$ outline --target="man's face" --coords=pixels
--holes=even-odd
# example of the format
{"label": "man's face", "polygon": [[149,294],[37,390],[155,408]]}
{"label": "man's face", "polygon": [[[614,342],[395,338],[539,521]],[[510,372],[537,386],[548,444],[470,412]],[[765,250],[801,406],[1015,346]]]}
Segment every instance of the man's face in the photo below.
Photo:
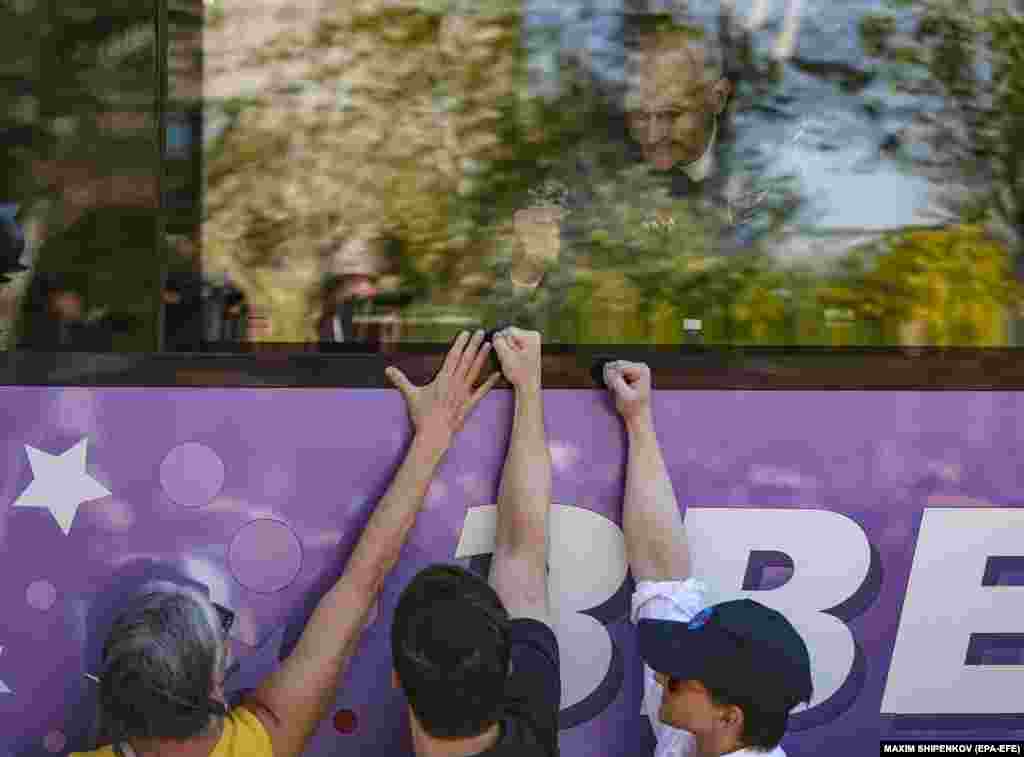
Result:
{"label": "man's face", "polygon": [[60,291],[51,295],[51,311],[58,318],[65,320],[78,320],[82,318],[82,303],[81,298],[77,293],[70,291]]}
{"label": "man's face", "polygon": [[340,300],[351,298],[372,298],[378,293],[372,277],[364,274],[359,274],[347,277],[345,282],[339,292],[338,296]]}
{"label": "man's face", "polygon": [[557,262],[560,250],[560,222],[563,216],[563,210],[551,207],[534,207],[516,211],[514,218],[514,229],[518,242],[516,249],[511,277],[516,285],[533,287],[539,284],[547,265]]}
{"label": "man's face", "polygon": [[661,40],[647,42],[641,49],[630,89],[628,123],[631,135],[642,148],[644,159],[657,170],[666,171],[681,163],[685,164],[698,160],[706,150],[713,135],[716,118],[725,109],[731,87],[726,79],[710,80],[706,74],[703,54],[700,48],[682,41],[671,42]]}

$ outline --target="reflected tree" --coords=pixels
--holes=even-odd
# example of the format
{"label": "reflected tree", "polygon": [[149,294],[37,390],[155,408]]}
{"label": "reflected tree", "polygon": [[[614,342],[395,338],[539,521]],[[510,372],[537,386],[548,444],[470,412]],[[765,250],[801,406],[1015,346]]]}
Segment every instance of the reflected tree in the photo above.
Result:
{"label": "reflected tree", "polygon": [[[150,235],[142,249],[136,248],[132,269],[146,268],[142,280],[155,282],[161,263],[156,246],[156,178],[158,174],[155,117],[155,3],[115,0],[103,4],[25,0],[0,6],[0,42],[6,52],[0,70],[0,91],[6,107],[0,117],[0,133],[4,141],[0,179],[3,185],[0,201],[20,204],[19,215],[37,238],[54,239],[97,207],[116,207],[149,214]],[[97,304],[115,311],[149,312],[122,349],[154,349],[157,287],[123,286],[118,287],[108,288],[109,299]],[[51,245],[46,253],[29,251],[36,274],[48,274],[76,266],[66,255],[76,254],[71,248]],[[90,240],[94,245],[117,245],[117,221],[102,228],[112,235]]]}
{"label": "reflected tree", "polygon": [[874,336],[889,344],[912,343],[942,346],[1000,346],[1007,342],[1007,309],[1024,304],[1024,289],[1012,274],[1005,246],[994,239],[980,226],[958,225],[945,228],[892,233],[876,244],[854,250],[840,262],[828,286],[822,289],[820,296],[825,306],[847,310],[858,319],[874,325]]}
{"label": "reflected tree", "polygon": [[1015,5],[999,0],[889,0],[889,11],[864,17],[860,29],[865,50],[877,61],[877,69],[888,78],[896,94],[911,98],[915,107],[881,109],[874,116],[891,124],[880,143],[881,150],[904,161],[908,169],[922,172],[944,186],[939,194],[947,220],[986,224],[1008,244],[1016,261],[1016,273],[1020,277],[1024,263],[1024,21]]}

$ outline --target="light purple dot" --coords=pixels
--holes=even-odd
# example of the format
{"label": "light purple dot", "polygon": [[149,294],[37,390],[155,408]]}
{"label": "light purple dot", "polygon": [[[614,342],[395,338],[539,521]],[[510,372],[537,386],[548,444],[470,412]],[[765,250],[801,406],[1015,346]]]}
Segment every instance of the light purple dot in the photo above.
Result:
{"label": "light purple dot", "polygon": [[228,561],[232,574],[241,585],[254,592],[271,593],[284,589],[296,578],[301,567],[303,557],[301,543],[289,526],[281,521],[266,519],[259,519],[246,524],[234,537],[229,548]]}
{"label": "light purple dot", "polygon": [[44,746],[48,752],[55,753],[62,751],[66,745],[66,738],[62,731],[58,730],[52,730],[44,737]]}
{"label": "light purple dot", "polygon": [[222,489],[225,477],[224,463],[215,451],[205,445],[193,442],[188,442],[180,445],[171,450],[162,462],[160,470],[161,483],[165,492],[169,498],[178,504],[187,507],[199,507],[208,504]]}
{"label": "light purple dot", "polygon": [[29,605],[35,609],[41,611],[47,611],[56,603],[57,591],[54,585],[48,581],[42,580],[37,580],[28,585],[26,592],[26,599]]}

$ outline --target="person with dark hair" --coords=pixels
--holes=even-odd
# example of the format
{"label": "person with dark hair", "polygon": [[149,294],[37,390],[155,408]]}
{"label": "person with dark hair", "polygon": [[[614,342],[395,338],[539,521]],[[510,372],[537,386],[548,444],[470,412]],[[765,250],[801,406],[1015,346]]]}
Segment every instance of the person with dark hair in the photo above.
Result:
{"label": "person with dark hair", "polygon": [[0,286],[10,282],[9,274],[22,272],[28,269],[20,263],[20,259],[26,248],[26,240],[16,218],[18,206],[11,204],[0,204]]}
{"label": "person with dark hair", "polygon": [[552,482],[550,454],[546,445],[541,398],[541,335],[511,327],[496,334],[494,343],[504,374],[515,389],[515,410],[511,438],[498,495],[495,546],[488,580],[454,565],[429,566],[414,577],[400,597],[392,622],[393,685],[403,690],[407,698],[414,751],[420,757],[557,755],[561,686],[558,644],[552,628],[546,569],[547,538]]}
{"label": "person with dark hair", "polygon": [[161,294],[164,307],[164,350],[169,351],[199,351],[205,338],[204,319],[203,284],[202,277],[197,273],[189,271],[176,271],[168,275]]}
{"label": "person with dark hair", "polygon": [[460,334],[432,383],[422,387],[413,386],[399,369],[390,366],[385,373],[405,398],[414,429],[411,444],[386,493],[378,503],[338,581],[319,601],[292,652],[254,691],[244,696],[236,707],[227,707],[223,681],[228,667],[228,631],[233,617],[228,609],[216,607],[198,592],[160,591],[149,593],[117,617],[104,645],[102,668],[89,676],[98,686],[102,746],[87,754],[96,757],[207,757],[298,757],[335,700],[337,686],[349,664],[384,581],[394,567],[435,472],[469,414],[502,375],[496,372],[477,389],[473,389],[491,349],[480,332],[473,336]]}
{"label": "person with dark hair", "polygon": [[345,275],[331,275],[325,279],[321,296],[322,308],[321,315],[317,322],[317,330],[320,342],[340,343],[360,340],[354,324],[354,317],[357,310],[365,308],[365,304],[377,293],[370,275],[361,274],[347,274]]}
{"label": "person with dark hair", "polygon": [[709,757],[751,755],[786,756],[779,743],[785,733],[790,711],[801,702],[811,702],[812,681],[808,649],[797,631],[783,615],[747,598],[706,607],[706,585],[692,577],[689,552],[682,518],[655,432],[651,402],[651,374],[647,364],[618,361],[605,365],[604,378],[627,431],[629,450],[623,513],[623,525],[628,562],[637,585],[632,598],[631,622],[638,624],[639,651],[644,661],[644,711],[651,721],[657,740],[656,757]]}

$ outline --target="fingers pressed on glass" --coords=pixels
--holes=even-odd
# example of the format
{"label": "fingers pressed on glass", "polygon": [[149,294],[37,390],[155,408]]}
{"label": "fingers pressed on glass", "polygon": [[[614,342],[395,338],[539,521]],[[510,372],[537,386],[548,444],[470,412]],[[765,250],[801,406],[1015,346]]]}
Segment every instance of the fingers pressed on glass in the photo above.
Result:
{"label": "fingers pressed on glass", "polygon": [[484,335],[483,331],[477,330],[471,337],[467,348],[463,353],[460,359],[459,368],[461,374],[475,381],[475,375],[471,375],[476,365],[483,340]]}
{"label": "fingers pressed on glass", "polygon": [[474,383],[480,374],[485,364],[490,353],[491,345],[485,342],[478,351],[470,369],[469,379],[470,383]]}
{"label": "fingers pressed on glass", "polygon": [[461,331],[457,337],[452,347],[447,354],[442,370],[449,375],[454,375],[467,342],[469,338],[469,333],[465,331]]}
{"label": "fingers pressed on glass", "polygon": [[501,373],[493,373],[476,391],[470,401],[470,409],[474,408],[476,405],[497,382],[501,378]]}

